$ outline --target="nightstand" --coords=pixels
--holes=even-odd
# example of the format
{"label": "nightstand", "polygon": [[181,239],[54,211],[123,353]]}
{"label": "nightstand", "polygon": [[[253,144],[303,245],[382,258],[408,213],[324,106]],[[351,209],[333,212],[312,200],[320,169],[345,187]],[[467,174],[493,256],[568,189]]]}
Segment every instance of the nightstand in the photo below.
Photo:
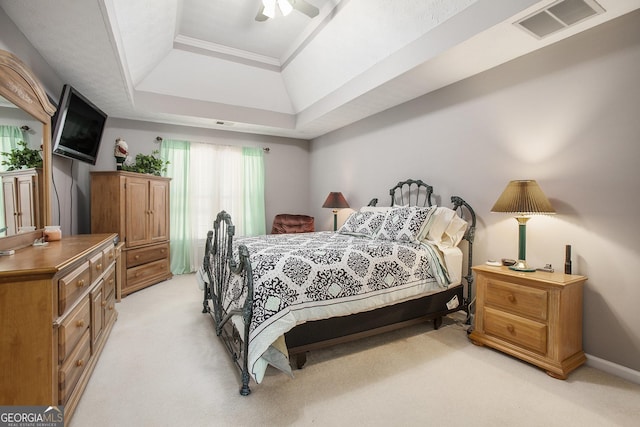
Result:
{"label": "nightstand", "polygon": [[587,278],[583,276],[543,272],[520,272],[511,270],[506,267],[497,267],[481,265],[472,268],[476,273],[476,308],[474,328],[469,337],[474,344],[488,346],[506,353],[544,369],[550,376],[560,379],[566,379],[568,374],[586,361],[582,346],[582,322],[583,286]]}

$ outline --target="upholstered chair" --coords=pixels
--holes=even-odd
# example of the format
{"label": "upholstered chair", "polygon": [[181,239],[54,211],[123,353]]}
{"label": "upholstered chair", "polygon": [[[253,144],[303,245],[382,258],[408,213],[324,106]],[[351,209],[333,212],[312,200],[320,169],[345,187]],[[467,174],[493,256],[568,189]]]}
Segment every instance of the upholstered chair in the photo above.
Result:
{"label": "upholstered chair", "polygon": [[315,231],[314,221],[314,217],[305,215],[287,214],[279,214],[275,216],[272,227],[271,233],[274,234],[302,233]]}

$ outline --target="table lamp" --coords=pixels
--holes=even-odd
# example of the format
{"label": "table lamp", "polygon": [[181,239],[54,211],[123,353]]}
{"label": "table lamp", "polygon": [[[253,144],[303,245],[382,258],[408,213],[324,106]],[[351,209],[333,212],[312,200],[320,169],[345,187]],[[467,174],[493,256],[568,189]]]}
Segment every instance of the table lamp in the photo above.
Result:
{"label": "table lamp", "polygon": [[322,206],[324,208],[332,208],[334,217],[334,231],[338,230],[337,229],[337,215],[338,209],[345,208],[349,208],[349,205],[344,197],[341,192],[330,192]]}
{"label": "table lamp", "polygon": [[515,218],[519,225],[519,244],[518,259],[515,265],[508,267],[512,270],[530,272],[536,269],[529,267],[526,261],[526,223],[532,215],[543,214],[554,214],[555,212],[549,201],[535,180],[514,180],[510,181],[490,211],[493,212],[516,213]]}

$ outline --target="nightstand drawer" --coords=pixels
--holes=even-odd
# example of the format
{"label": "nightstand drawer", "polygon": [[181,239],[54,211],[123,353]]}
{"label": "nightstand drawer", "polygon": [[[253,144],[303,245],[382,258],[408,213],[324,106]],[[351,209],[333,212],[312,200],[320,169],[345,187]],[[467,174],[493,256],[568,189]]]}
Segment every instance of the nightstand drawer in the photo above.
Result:
{"label": "nightstand drawer", "polygon": [[487,281],[486,305],[508,311],[512,313],[529,317],[534,319],[547,320],[548,305],[547,302],[547,292],[544,290],[519,285],[493,279]]}
{"label": "nightstand drawer", "polygon": [[484,312],[484,325],[485,333],[514,343],[520,346],[537,352],[541,354],[545,354],[547,350],[547,327],[545,324],[516,316],[512,314],[493,309],[489,307],[485,307]]}

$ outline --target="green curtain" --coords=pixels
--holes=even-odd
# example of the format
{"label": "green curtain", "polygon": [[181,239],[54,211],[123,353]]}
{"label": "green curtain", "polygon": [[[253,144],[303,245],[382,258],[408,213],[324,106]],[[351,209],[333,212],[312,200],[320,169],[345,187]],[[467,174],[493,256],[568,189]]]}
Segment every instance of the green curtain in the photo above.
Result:
{"label": "green curtain", "polygon": [[172,140],[163,140],[159,154],[161,158],[168,161],[167,170],[163,175],[172,178],[170,189],[170,238],[171,270],[173,274],[184,274],[192,271],[190,260],[191,222],[190,204],[190,178],[189,174],[190,164],[190,143],[186,141]]}
{"label": "green curtain", "polygon": [[163,140],[160,152],[160,157],[170,162],[165,175],[172,178],[170,196],[171,270],[173,274],[183,274],[195,271],[201,266],[207,232],[212,229],[213,223],[218,212],[224,210],[230,213],[235,222],[237,235],[254,235],[265,234],[264,167],[263,151],[259,148],[245,148],[172,140]]}
{"label": "green curtain", "polygon": [[266,234],[265,215],[264,184],[265,178],[263,152],[262,148],[250,147],[243,147],[243,161],[244,177],[243,175],[244,189],[243,193],[244,201],[243,218],[245,234],[249,236],[261,235]]}
{"label": "green curtain", "polygon": [[[0,125],[0,153],[8,152],[18,147],[17,143],[20,141],[26,141],[26,140],[22,131],[18,126],[4,125]],[[6,227],[6,221],[4,209],[0,209],[0,237],[6,235],[5,229]],[[7,170],[7,167],[1,163],[6,157],[4,156],[0,156],[0,172]],[[4,206],[4,200],[3,191],[0,191],[0,206]]]}

